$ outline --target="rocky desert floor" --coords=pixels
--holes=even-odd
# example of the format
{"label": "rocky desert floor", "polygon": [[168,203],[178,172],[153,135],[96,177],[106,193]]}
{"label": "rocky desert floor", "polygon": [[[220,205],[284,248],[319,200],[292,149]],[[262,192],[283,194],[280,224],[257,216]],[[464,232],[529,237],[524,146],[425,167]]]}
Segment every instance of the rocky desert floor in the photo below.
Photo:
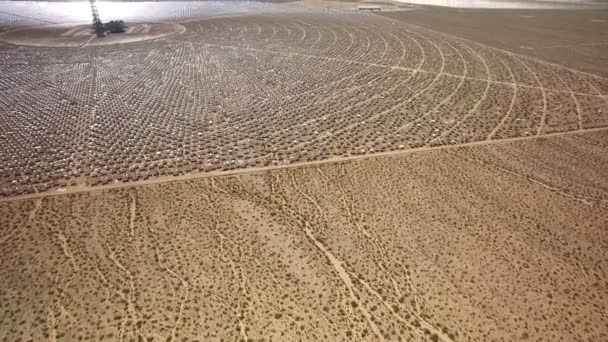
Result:
{"label": "rocky desert floor", "polygon": [[[608,341],[608,81],[602,52],[604,31],[590,28],[603,24],[600,12],[562,11],[555,15],[562,24],[538,20],[507,40],[505,24],[549,15],[550,11],[494,12],[497,28],[473,11],[454,11],[423,7],[379,14],[359,13],[347,4],[332,8],[300,3],[231,2],[146,3],[146,11],[124,11],[141,5],[116,3],[132,21],[128,39],[111,36],[110,44],[96,42],[62,3],[45,5],[47,11],[0,2],[0,178],[0,338],[4,341],[259,341],[527,341]],[[529,41],[563,45],[558,49],[518,49]],[[487,29],[487,37],[476,36],[475,25]]]}

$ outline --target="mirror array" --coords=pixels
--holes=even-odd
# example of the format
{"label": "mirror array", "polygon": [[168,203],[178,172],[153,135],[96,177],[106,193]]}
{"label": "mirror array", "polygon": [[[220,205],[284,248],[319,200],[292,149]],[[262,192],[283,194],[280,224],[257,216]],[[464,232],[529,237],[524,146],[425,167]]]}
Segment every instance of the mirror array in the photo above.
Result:
{"label": "mirror array", "polygon": [[34,48],[0,44],[0,196],[10,196],[79,185],[92,186],[192,173],[307,162],[354,155],[532,136],[608,126],[608,82],[606,78],[505,51],[375,15],[333,11],[295,10],[269,14],[262,11],[244,15],[184,22],[185,32],[152,41],[80,48]]}

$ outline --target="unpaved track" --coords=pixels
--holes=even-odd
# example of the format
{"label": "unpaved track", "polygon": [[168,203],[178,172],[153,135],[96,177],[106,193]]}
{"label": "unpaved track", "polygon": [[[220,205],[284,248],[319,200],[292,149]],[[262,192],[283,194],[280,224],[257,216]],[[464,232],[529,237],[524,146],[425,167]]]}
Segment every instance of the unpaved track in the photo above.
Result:
{"label": "unpaved track", "polygon": [[471,341],[539,339],[576,341],[606,339],[605,316],[608,306],[605,296],[608,242],[605,232],[608,214],[607,130],[461,147],[422,150],[414,153],[287,168],[29,199],[0,203],[0,279],[0,337],[7,339],[96,340],[107,339],[214,340],[255,339],[300,340],[348,340]]}
{"label": "unpaved track", "polygon": [[507,143],[521,141],[537,140],[546,138],[581,134],[595,132],[607,132],[608,128],[596,128],[569,132],[555,133],[525,137],[482,141],[463,144],[457,146],[451,145],[428,147],[378,153],[371,155],[358,155],[347,157],[340,157],[317,161],[255,168],[239,169],[232,171],[207,172],[197,173],[180,176],[172,176],[160,177],[143,181],[130,182],[96,186],[74,186],[46,192],[40,192],[31,194],[0,198],[0,203],[41,198],[45,197],[96,191],[115,189],[135,187],[139,186],[205,178],[229,176],[241,174],[258,173],[268,171],[334,163],[344,162],[352,160],[371,159],[379,157],[392,156],[397,156],[411,153],[455,148],[473,146],[478,146]]}

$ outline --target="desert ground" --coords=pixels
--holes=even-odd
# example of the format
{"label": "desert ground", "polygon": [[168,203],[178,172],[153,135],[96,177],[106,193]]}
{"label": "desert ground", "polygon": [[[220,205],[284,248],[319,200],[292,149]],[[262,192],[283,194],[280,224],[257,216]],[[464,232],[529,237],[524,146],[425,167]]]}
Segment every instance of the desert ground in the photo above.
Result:
{"label": "desert ground", "polygon": [[[99,44],[88,32],[67,27],[58,30],[55,17],[43,19],[54,24],[21,27],[0,34],[0,98],[3,141],[0,148],[0,190],[3,196],[52,191],[70,186],[92,186],[149,179],[162,176],[297,163],[363,154],[518,137],[526,137],[604,127],[608,124],[608,79],[603,76],[512,52],[413,24],[379,15],[343,10],[312,9],[304,6],[267,3],[241,5],[232,2],[223,14],[214,14],[219,5],[182,6],[161,1],[157,6],[177,6],[167,14],[171,29],[164,35],[155,23],[142,24],[124,38],[129,43]],[[164,12],[153,7],[131,18],[159,20]],[[199,20],[191,19],[208,8],[211,14]],[[150,39],[128,38],[147,31]],[[424,10],[388,13],[405,16]],[[56,38],[41,33],[46,26]],[[19,15],[30,18],[38,11]]]}
{"label": "desert ground", "polygon": [[132,340],[137,341],[358,340],[413,341],[608,341],[608,153],[608,71],[605,60],[607,12],[582,10],[459,10],[383,3],[379,14],[357,11],[360,2],[193,2],[105,3],[100,9],[123,15],[131,27],[124,35],[95,39],[85,26],[87,4],[52,3],[37,5],[0,1],[0,304],[0,337],[4,341]]}
{"label": "desert ground", "polygon": [[497,10],[487,9],[469,10],[442,8],[429,8],[429,10],[409,12],[382,13],[386,16],[409,23],[444,32],[502,49],[518,53],[603,76],[608,78],[608,9],[579,10],[575,11],[553,10]]}
{"label": "desert ground", "polygon": [[608,182],[608,134],[604,131],[514,142],[413,152],[400,155],[165,183],[6,202],[1,204],[0,277],[0,332],[4,340],[163,340],[180,341],[243,340],[532,341],[599,341],[608,339],[608,264]]}

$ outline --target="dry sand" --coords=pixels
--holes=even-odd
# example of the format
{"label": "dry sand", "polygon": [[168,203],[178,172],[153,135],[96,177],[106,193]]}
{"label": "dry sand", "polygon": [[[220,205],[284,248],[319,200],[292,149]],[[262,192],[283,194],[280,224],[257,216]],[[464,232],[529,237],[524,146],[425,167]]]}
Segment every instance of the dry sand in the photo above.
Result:
{"label": "dry sand", "polygon": [[0,204],[1,241],[0,336],[6,340],[76,339],[201,341],[216,340],[400,340],[462,341],[523,340],[606,340],[608,241],[604,230],[608,224],[608,133],[600,132],[472,147],[461,147],[321,165],[9,202]]}

